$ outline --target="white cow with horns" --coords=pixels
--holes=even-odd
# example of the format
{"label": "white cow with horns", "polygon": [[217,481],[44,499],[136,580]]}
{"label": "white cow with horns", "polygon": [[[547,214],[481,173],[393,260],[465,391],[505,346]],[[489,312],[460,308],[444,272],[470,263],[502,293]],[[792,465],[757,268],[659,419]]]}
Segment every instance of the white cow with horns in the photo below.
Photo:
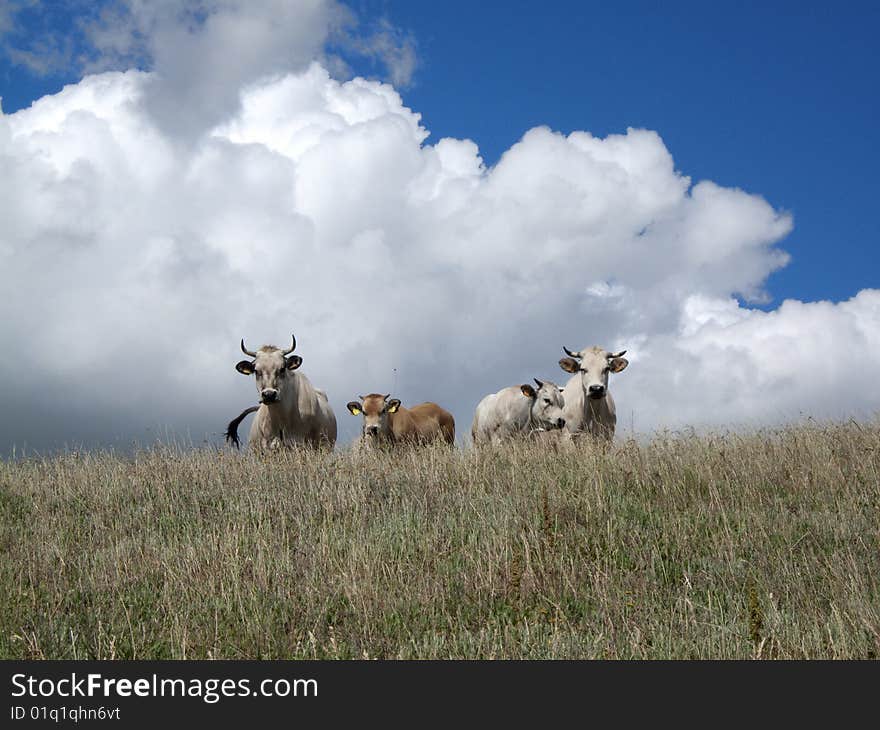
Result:
{"label": "white cow with horns", "polygon": [[563,389],[565,394],[564,417],[566,421],[566,430],[571,434],[586,433],[609,441],[613,438],[616,426],[616,410],[614,401],[608,389],[609,373],[619,373],[627,367],[629,361],[622,357],[627,351],[612,353],[595,345],[575,352],[563,347],[568,357],[560,359],[559,364],[562,369],[572,375]]}
{"label": "white cow with horns", "polygon": [[235,367],[243,375],[254,375],[261,405],[248,408],[230,423],[225,434],[227,441],[239,446],[238,426],[249,413],[257,412],[250,430],[249,444],[252,448],[263,449],[300,444],[331,447],[335,444],[337,433],[336,419],[325,392],[314,387],[305,375],[297,371],[303,361],[300,356],[291,354],[297,345],[292,334],[290,348],[284,349],[265,344],[255,352],[248,350],[241,339],[241,350],[252,359],[239,361]]}

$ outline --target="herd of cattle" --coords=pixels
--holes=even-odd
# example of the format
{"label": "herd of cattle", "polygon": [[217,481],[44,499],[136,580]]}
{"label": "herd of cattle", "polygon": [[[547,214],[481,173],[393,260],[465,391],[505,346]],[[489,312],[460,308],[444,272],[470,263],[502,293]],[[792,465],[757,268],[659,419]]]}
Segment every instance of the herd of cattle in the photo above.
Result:
{"label": "herd of cattle", "polygon": [[[586,433],[607,441],[613,438],[616,423],[615,405],[608,388],[609,373],[620,373],[628,364],[623,352],[612,353],[594,345],[575,352],[563,347],[567,356],[559,361],[560,368],[572,375],[563,387],[535,379],[537,389],[529,384],[507,387],[482,399],[476,409],[471,434],[475,444],[499,443],[538,432],[557,432],[567,438]],[[228,425],[226,439],[238,447],[238,427],[247,415],[256,412],[249,434],[249,446],[259,450],[299,444],[333,447],[337,437],[336,419],[325,391],[314,387],[308,378],[298,370],[304,360],[293,353],[297,342],[292,334],[288,349],[266,345],[255,351],[248,350],[242,338],[241,349],[250,358],[236,363],[237,372],[255,377],[260,404],[246,409]],[[440,440],[452,444],[456,435],[453,415],[435,403],[429,402],[407,408],[389,394],[371,393],[347,404],[350,414],[362,417],[361,446],[417,444]]]}

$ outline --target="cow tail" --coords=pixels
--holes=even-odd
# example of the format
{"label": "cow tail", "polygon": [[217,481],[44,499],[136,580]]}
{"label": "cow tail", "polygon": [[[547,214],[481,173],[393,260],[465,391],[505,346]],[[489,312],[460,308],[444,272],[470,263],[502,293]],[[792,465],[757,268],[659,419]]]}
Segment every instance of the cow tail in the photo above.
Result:
{"label": "cow tail", "polygon": [[229,423],[224,435],[226,439],[227,443],[231,443],[236,448],[240,448],[240,441],[238,435],[238,428],[243,419],[249,414],[259,410],[259,406],[251,406],[243,411],[243,412]]}

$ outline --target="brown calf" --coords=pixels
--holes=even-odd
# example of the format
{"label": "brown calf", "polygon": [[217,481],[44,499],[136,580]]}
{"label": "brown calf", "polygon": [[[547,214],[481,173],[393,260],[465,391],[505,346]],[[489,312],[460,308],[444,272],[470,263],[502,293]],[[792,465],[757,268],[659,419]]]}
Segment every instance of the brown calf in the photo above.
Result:
{"label": "brown calf", "polygon": [[426,443],[440,439],[451,445],[454,441],[455,429],[454,418],[450,413],[432,401],[409,408],[403,408],[399,399],[388,400],[389,395],[374,394],[359,396],[361,401],[352,401],[347,404],[348,410],[354,415],[363,415],[362,441],[367,445],[376,445],[380,443]]}

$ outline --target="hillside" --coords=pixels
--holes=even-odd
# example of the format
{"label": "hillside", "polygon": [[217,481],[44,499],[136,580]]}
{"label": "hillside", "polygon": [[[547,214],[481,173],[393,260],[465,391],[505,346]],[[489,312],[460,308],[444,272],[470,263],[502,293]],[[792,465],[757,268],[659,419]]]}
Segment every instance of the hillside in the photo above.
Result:
{"label": "hillside", "polygon": [[880,424],[800,425],[779,431],[711,436],[662,435],[645,444],[621,441],[608,451],[587,444],[563,453],[528,445],[488,451],[430,449],[394,454],[292,452],[261,457],[224,451],[158,449],[127,457],[86,453],[0,464],[0,658],[874,658],[880,651]]}

